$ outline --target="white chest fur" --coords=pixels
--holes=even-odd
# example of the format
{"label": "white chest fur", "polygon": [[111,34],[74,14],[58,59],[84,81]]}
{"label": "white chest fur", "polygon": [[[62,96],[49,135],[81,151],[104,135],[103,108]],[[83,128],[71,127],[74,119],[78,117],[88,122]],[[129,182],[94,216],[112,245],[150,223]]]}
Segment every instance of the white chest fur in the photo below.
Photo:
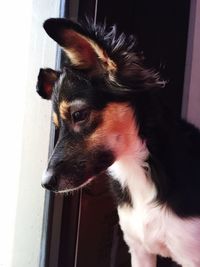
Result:
{"label": "white chest fur", "polygon": [[200,267],[200,258],[199,254],[200,248],[200,219],[196,218],[182,219],[177,216],[166,206],[159,205],[154,201],[156,196],[156,189],[150,177],[150,172],[148,175],[144,168],[145,160],[148,155],[148,152],[144,144],[138,143],[137,149],[132,154],[128,153],[115,162],[109,169],[109,171],[113,178],[118,180],[122,187],[128,187],[133,203],[133,208],[125,204],[125,205],[118,207],[118,212],[120,221],[120,225],[123,231],[125,240],[133,257],[139,259],[134,262],[132,258],[132,267],[143,267],[145,266],[152,267],[156,266],[155,259],[148,255],[156,254],[166,257],[170,257],[183,266],[194,267]]}
{"label": "white chest fur", "polygon": [[[133,207],[125,204],[122,206],[118,207],[118,212],[120,221],[120,225],[124,233],[125,240],[129,246],[130,250],[137,244],[141,244],[149,253],[157,254],[161,254],[164,256],[169,256],[169,252],[161,241],[164,239],[164,235],[163,231],[161,232],[160,222],[166,220],[161,218],[165,213],[164,208],[158,207],[154,200],[156,196],[156,189],[148,174],[143,167],[145,164],[144,160],[148,154],[148,153],[143,144],[140,148],[131,158],[130,154],[125,156],[118,161],[115,162],[109,169],[110,174],[121,183],[121,187],[128,187],[131,197],[133,203]],[[146,163],[146,168],[148,167]]]}
{"label": "white chest fur", "polygon": [[161,255],[165,257],[170,257],[171,254],[166,244],[166,237],[165,212],[161,212],[163,211],[157,207],[150,207],[146,206],[138,208],[132,208],[129,206],[118,207],[118,212],[120,220],[120,225],[124,233],[124,238],[128,245],[129,245],[130,251],[135,249],[135,246],[141,246],[148,253]]}

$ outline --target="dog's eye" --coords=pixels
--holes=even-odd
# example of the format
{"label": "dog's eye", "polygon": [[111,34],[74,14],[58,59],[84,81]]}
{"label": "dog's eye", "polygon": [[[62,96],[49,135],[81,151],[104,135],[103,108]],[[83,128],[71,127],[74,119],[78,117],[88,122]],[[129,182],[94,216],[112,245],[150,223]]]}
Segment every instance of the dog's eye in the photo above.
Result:
{"label": "dog's eye", "polygon": [[89,114],[89,110],[87,109],[83,109],[78,111],[73,112],[71,116],[72,116],[72,119],[74,123],[76,123],[84,121],[88,118]]}

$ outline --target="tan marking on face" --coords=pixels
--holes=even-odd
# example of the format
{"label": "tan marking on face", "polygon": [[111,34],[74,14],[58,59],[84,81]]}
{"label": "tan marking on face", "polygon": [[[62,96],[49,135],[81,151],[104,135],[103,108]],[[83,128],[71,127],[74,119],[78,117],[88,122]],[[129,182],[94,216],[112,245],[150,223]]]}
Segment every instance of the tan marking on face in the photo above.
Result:
{"label": "tan marking on face", "polygon": [[69,105],[70,104],[66,101],[64,100],[60,103],[59,108],[60,115],[62,119],[66,119],[66,115],[68,111]]}
{"label": "tan marking on face", "polygon": [[136,139],[138,135],[138,131],[136,123],[132,109],[126,104],[116,103],[111,103],[103,110],[102,115],[102,122],[95,132],[91,134],[87,141],[87,145],[89,149],[97,147],[103,145],[109,148],[114,151],[116,155],[123,153],[130,148],[130,147]]}
{"label": "tan marking on face", "polygon": [[53,121],[57,128],[58,126],[59,128],[59,123],[57,114],[54,112],[53,111],[52,118],[53,116]]}

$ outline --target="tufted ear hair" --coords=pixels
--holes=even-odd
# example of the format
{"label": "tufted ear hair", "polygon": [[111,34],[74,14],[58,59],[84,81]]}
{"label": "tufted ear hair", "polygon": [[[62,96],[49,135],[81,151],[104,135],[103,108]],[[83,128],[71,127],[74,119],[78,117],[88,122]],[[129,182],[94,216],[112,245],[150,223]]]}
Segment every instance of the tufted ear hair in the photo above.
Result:
{"label": "tufted ear hair", "polygon": [[38,77],[37,85],[36,88],[37,92],[42,98],[46,99],[50,99],[52,94],[55,83],[58,80],[61,73],[61,72],[56,71],[49,68],[45,68],[47,69],[40,69]]}
{"label": "tufted ear hair", "polygon": [[70,60],[71,63],[75,68],[86,71],[89,75],[98,74],[103,71],[112,72],[116,71],[116,64],[109,57],[106,51],[95,42],[82,27],[82,26],[72,21],[60,18],[52,18],[45,21],[43,26],[48,35],[60,45],[63,49]]}

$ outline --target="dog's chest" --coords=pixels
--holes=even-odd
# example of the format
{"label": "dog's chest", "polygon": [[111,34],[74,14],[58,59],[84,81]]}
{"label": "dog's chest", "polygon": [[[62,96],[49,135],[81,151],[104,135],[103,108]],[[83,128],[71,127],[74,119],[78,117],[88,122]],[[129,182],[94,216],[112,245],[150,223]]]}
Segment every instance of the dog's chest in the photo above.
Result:
{"label": "dog's chest", "polygon": [[149,176],[146,172],[142,165],[142,162],[134,161],[131,162],[126,159],[122,161],[116,162],[111,166],[109,170],[114,179],[118,180],[122,187],[128,187],[132,201],[133,205],[131,206],[126,203],[123,204],[118,207],[118,211],[120,223],[121,228],[124,234],[124,238],[129,247],[130,250],[136,246],[142,244],[145,249],[149,252],[153,254],[159,254],[163,256],[169,256],[169,252],[165,244],[165,234],[167,230],[166,218],[165,208],[157,205],[154,201],[156,194],[156,189]]}
{"label": "dog's chest", "polygon": [[124,238],[129,247],[130,250],[134,249],[138,245],[142,245],[145,249],[147,251],[152,254],[156,254],[161,255],[165,257],[170,255],[169,251],[166,245],[166,236],[167,226],[165,223],[165,216],[163,212],[157,207],[143,206],[135,208],[125,205],[118,208],[119,220],[121,228],[124,234]]}

